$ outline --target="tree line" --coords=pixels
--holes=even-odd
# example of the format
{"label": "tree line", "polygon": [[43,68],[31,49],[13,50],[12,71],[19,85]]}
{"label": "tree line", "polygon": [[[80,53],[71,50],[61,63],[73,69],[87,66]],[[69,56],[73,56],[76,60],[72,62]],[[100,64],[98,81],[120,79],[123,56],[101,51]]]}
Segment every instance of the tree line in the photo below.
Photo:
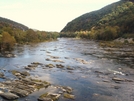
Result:
{"label": "tree line", "polygon": [[1,25],[0,23],[0,53],[5,51],[6,50],[12,50],[15,43],[23,44],[28,43],[44,42],[43,41],[58,39],[56,38],[60,35],[59,34],[58,32],[52,32],[40,31],[36,31],[32,29],[24,30],[20,30],[22,29],[15,28],[10,25],[4,26],[6,25]]}

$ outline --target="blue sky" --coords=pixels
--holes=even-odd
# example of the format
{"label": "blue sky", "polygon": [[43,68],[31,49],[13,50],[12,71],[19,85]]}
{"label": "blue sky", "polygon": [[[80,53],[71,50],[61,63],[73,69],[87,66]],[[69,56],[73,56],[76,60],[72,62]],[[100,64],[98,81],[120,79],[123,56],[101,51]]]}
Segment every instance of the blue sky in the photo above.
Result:
{"label": "blue sky", "polygon": [[29,27],[30,28],[47,31],[61,31],[64,26],[69,22],[75,18],[81,15],[92,11],[97,10],[111,3],[119,1],[120,0],[99,0],[95,1],[91,0],[0,0],[0,16],[6,18],[10,19],[23,24]]}

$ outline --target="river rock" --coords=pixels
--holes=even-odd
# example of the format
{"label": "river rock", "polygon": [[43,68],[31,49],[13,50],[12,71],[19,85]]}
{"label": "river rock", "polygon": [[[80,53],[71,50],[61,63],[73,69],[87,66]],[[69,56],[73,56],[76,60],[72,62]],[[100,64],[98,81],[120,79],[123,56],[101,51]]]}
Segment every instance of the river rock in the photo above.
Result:
{"label": "river rock", "polygon": [[25,71],[22,71],[22,72],[15,70],[10,71],[12,72],[12,74],[18,77],[22,78],[23,77],[30,76],[29,72]]}
{"label": "river rock", "polygon": [[71,87],[67,86],[68,87],[62,87],[62,89],[63,91],[68,93],[72,93],[73,89]]}
{"label": "river rock", "polygon": [[16,86],[16,88],[24,90],[30,93],[34,92],[35,90],[36,92],[36,88],[34,86],[28,85],[24,85],[20,84]]}
{"label": "river rock", "polygon": [[50,98],[38,98],[38,101],[54,101]]}
{"label": "river rock", "polygon": [[14,88],[16,89],[14,89],[10,92],[13,93],[21,97],[24,97],[28,95],[29,93],[27,91],[20,89]]}
{"label": "river rock", "polygon": [[47,65],[45,66],[51,68],[55,67],[53,64],[49,64]]}
{"label": "river rock", "polygon": [[51,61],[51,59],[47,58],[46,61]]}
{"label": "river rock", "polygon": [[0,93],[0,96],[8,100],[14,100],[19,98],[20,97],[15,94],[8,92],[4,93]]}
{"label": "river rock", "polygon": [[23,71],[19,73],[22,75],[25,76],[30,76],[30,73],[26,71]]}
{"label": "river rock", "polygon": [[75,96],[67,93],[64,93],[63,96],[68,99],[75,99]]}
{"label": "river rock", "polygon": [[33,64],[38,65],[42,65],[42,63],[36,62],[32,62],[34,63],[30,63]]}
{"label": "river rock", "polygon": [[59,99],[60,95],[61,94],[50,93],[46,93],[42,95],[38,98],[38,101],[57,101]]}
{"label": "river rock", "polygon": [[120,89],[122,87],[118,86],[114,86],[115,89]]}
{"label": "river rock", "polygon": [[76,58],[75,60],[83,64],[88,64],[88,62],[87,61],[80,58]]}
{"label": "river rock", "polygon": [[0,78],[4,78],[4,73],[0,73]]}
{"label": "river rock", "polygon": [[61,64],[56,64],[56,67],[59,68],[63,68],[65,67]]}
{"label": "river rock", "polygon": [[5,58],[6,57],[8,58],[15,57],[15,55],[10,53],[9,54],[5,54]]}
{"label": "river rock", "polygon": [[116,77],[115,77],[113,78],[112,79],[112,80],[117,81],[125,81],[125,79]]}
{"label": "river rock", "polygon": [[64,63],[64,61],[60,60],[52,60],[53,62],[57,62]]}
{"label": "river rock", "polygon": [[75,70],[69,66],[68,65],[67,70]]}
{"label": "river rock", "polygon": [[49,56],[54,59],[59,59],[59,57],[55,56]]}

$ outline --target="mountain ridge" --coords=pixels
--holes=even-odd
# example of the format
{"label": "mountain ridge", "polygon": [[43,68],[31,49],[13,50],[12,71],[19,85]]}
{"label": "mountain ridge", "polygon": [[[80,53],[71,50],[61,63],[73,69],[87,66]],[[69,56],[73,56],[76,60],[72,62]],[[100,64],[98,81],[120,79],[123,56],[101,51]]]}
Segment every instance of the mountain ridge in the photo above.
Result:
{"label": "mountain ridge", "polygon": [[11,26],[9,27],[16,28],[22,30],[27,30],[30,29],[26,26],[22,24],[12,20],[8,19],[9,18],[0,17],[0,27]]}
{"label": "mountain ridge", "polygon": [[134,4],[133,0],[123,0],[116,2],[106,6],[98,10],[87,13],[80,16],[76,18],[67,24],[61,31],[61,37],[72,36],[91,39],[100,40],[113,40],[117,38],[125,36],[130,36],[128,37],[134,38],[134,28],[133,30],[134,24]]}
{"label": "mountain ridge", "polygon": [[[117,5],[121,3],[120,2],[116,2],[114,3],[112,5],[110,4],[98,10],[89,12],[81,15],[81,16],[78,17],[74,19],[68,23],[67,24],[61,31],[61,32],[65,32],[69,30],[69,33],[71,31],[76,32],[74,31],[78,31],[82,30],[78,28],[81,26],[77,26],[79,27],[75,29],[71,29],[69,28],[68,30],[68,26],[71,26],[73,28],[72,26],[76,23],[74,22],[78,22],[75,20],[82,20],[77,23],[84,22],[81,24],[85,24],[83,25],[91,27],[92,25],[95,24],[94,20],[97,19],[97,20],[101,19],[102,16],[99,15],[102,13],[102,15],[105,15],[106,13],[111,11],[113,9],[110,9]],[[89,22],[90,24],[89,19],[90,21],[90,16],[92,21],[91,22],[92,23],[91,26],[88,25]],[[101,10],[105,10],[105,12],[100,12]],[[83,27],[84,31],[86,28]],[[92,18],[93,16],[93,20]],[[109,9],[106,9],[107,8]],[[85,22],[87,23],[84,23]]]}

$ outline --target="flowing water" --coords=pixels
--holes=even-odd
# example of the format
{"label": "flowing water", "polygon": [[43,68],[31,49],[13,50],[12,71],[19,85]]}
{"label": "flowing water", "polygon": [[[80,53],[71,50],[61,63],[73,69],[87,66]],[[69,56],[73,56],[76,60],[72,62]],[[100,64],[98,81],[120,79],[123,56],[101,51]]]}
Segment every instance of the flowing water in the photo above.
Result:
{"label": "flowing water", "polygon": [[[10,70],[25,70],[25,68],[24,67],[33,62],[39,62],[43,64],[44,65],[40,66],[34,70],[28,71],[31,75],[31,77],[47,81],[51,83],[52,85],[56,85],[69,86],[73,88],[73,93],[75,96],[75,100],[73,101],[134,101],[134,68],[133,70],[134,64],[134,46],[129,47],[125,48],[126,47],[120,48],[109,48],[111,47],[104,48],[100,46],[98,42],[86,40],[61,38],[56,41],[41,43],[29,45],[20,46],[16,46],[13,52],[16,56],[17,57],[12,58],[8,58],[0,57],[0,72],[4,73],[6,77],[7,78],[11,79],[15,79],[15,76],[8,72]],[[35,92],[24,98],[18,99],[18,101],[37,101],[37,98],[42,94],[48,91],[53,91],[54,93],[54,88],[48,87],[50,88],[44,89],[39,89],[41,90]],[[46,63],[47,64],[54,64],[52,65],[60,64],[64,65],[64,68],[45,68]],[[115,77],[120,78],[122,78],[126,81],[122,81],[116,82],[113,80],[111,80]],[[70,99],[66,99],[61,96],[58,101],[71,101]],[[59,61],[47,61],[47,59],[57,60],[61,60]],[[72,69],[71,70],[66,68],[68,67]],[[5,79],[0,79],[1,82]]]}

